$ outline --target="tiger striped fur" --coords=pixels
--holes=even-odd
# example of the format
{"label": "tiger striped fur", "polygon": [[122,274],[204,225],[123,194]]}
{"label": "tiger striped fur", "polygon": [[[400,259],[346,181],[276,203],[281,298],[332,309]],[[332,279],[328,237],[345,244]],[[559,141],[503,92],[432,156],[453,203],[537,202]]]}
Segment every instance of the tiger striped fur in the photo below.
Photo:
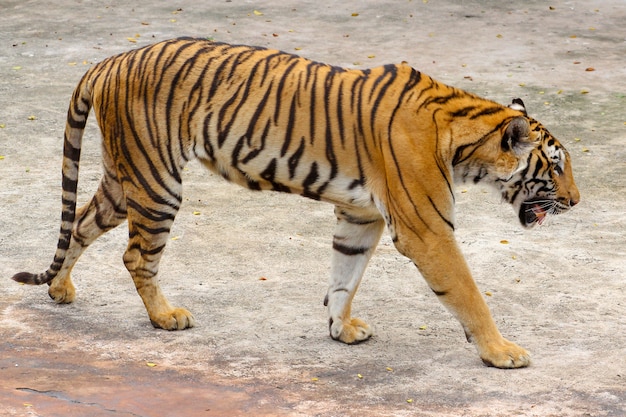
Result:
{"label": "tiger striped fur", "polygon": [[[351,304],[364,271],[386,225],[398,250],[413,261],[437,297],[458,318],[486,364],[504,368],[528,366],[529,353],[501,336],[459,250],[454,235],[454,182],[491,183],[515,209],[523,226],[542,222],[546,215],[563,212],[580,201],[567,151],[541,124],[529,117],[519,98],[509,108],[443,84],[405,65],[388,65],[367,70],[343,69],[271,49],[227,44],[181,37],[108,58],[90,69],[77,85],[70,103],[64,137],[61,229],[55,257],[48,270],[41,274],[19,273],[12,279],[29,284],[50,284],[49,295],[58,303],[71,303],[76,295],[69,273],[82,252],[99,236],[128,219],[129,243],[123,258],[154,326],[171,330],[193,327],[195,318],[185,309],[172,307],[162,293],[156,279],[161,254],[182,199],[181,170],[192,157],[230,181],[254,190],[271,190],[293,193],[334,204],[337,221],[333,242],[330,282],[326,300],[331,338],[348,343],[359,343],[373,334],[369,324],[351,316]],[[99,188],[89,203],[76,210],[79,163],[84,128],[92,106],[103,136],[102,153],[104,172]]]}

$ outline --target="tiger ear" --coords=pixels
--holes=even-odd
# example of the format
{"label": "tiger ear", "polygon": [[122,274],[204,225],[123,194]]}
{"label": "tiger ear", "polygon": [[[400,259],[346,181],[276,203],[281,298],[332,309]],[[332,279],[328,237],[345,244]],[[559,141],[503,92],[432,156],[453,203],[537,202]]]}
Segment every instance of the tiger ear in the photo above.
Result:
{"label": "tiger ear", "polygon": [[526,108],[521,98],[514,98],[511,103],[508,107],[521,112],[527,117],[527,113]]}
{"label": "tiger ear", "polygon": [[533,141],[530,137],[530,125],[527,119],[523,117],[514,117],[509,123],[505,131],[501,141],[501,146],[504,151],[512,151],[517,155],[522,155],[534,147]]}

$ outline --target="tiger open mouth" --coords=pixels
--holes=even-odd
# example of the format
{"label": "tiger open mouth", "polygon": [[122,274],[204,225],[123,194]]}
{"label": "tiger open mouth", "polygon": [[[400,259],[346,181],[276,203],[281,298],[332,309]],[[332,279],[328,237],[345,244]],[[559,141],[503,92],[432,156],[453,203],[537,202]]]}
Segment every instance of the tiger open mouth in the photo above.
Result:
{"label": "tiger open mouth", "polygon": [[554,200],[548,200],[545,199],[541,200],[529,200],[522,203],[520,208],[519,215],[520,221],[524,227],[532,227],[536,224],[541,225],[546,219],[549,213],[553,213],[555,204]]}

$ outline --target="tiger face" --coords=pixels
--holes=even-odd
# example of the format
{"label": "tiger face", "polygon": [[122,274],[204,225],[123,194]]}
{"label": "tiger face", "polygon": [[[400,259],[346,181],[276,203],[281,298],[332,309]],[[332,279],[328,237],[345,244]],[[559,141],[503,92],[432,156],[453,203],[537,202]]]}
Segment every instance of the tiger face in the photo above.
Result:
{"label": "tiger face", "polygon": [[[573,178],[570,155],[560,142],[538,122],[527,116],[530,128],[529,135],[530,142],[535,144],[527,157],[525,167],[517,172],[508,180],[501,183],[503,199],[511,204],[518,213],[519,220],[524,228],[531,228],[545,221],[548,215],[559,214],[568,210],[579,202],[580,195]],[[526,115],[525,110],[517,108]]]}

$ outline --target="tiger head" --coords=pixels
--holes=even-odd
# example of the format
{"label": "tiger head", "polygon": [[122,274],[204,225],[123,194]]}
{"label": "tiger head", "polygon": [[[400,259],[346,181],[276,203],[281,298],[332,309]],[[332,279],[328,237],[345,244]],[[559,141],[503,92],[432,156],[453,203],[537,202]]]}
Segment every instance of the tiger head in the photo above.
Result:
{"label": "tiger head", "polygon": [[522,158],[526,158],[526,162],[519,164],[518,168],[509,178],[497,180],[503,199],[511,204],[517,212],[522,226],[530,228],[538,224],[542,224],[548,215],[561,213],[568,210],[579,202],[580,195],[573,178],[570,155],[557,139],[553,136],[537,121],[527,115],[522,99],[515,99],[509,107],[522,113],[524,117],[514,118],[508,125],[502,138],[501,145],[504,151],[512,151]]}

